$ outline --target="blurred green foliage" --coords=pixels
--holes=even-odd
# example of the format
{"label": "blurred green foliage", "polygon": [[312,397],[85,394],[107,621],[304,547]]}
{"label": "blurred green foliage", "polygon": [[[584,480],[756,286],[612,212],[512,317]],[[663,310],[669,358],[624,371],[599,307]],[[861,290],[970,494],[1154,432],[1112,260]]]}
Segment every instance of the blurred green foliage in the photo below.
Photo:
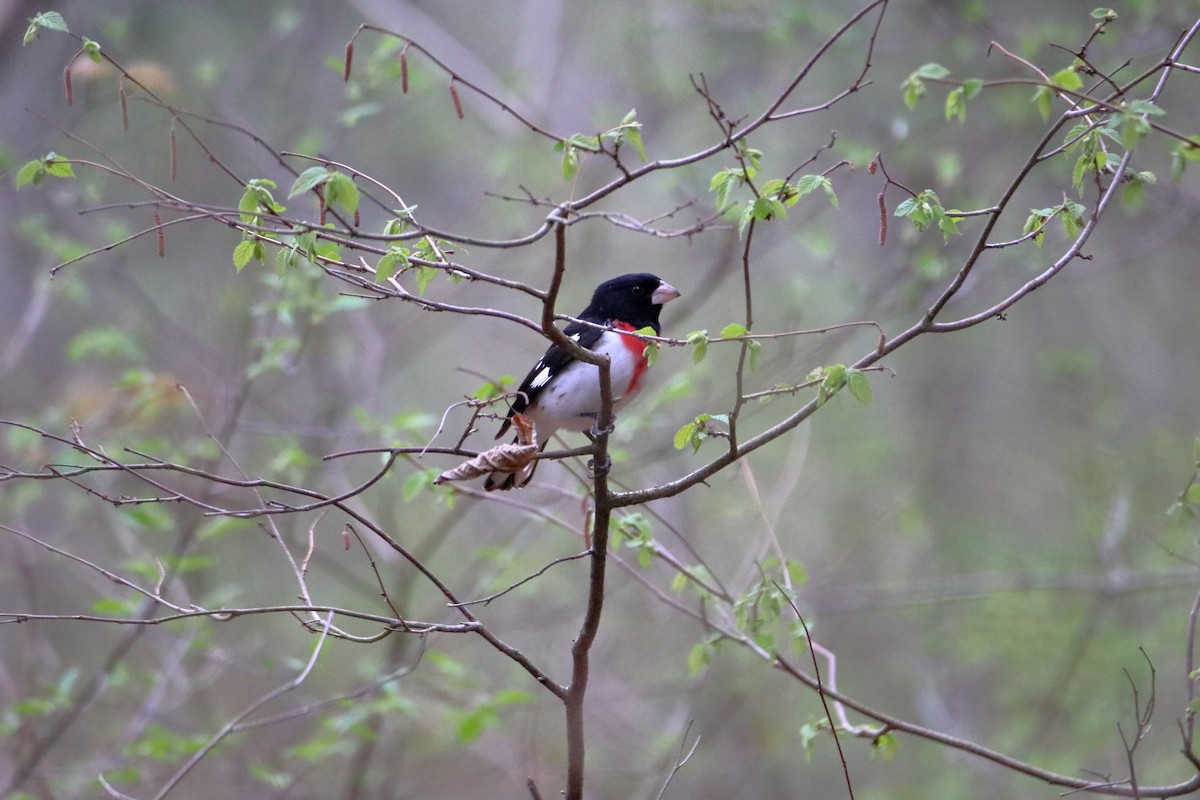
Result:
{"label": "blurred green foliage", "polygon": [[[900,349],[879,373],[848,366],[876,346],[880,330],[868,325],[768,340],[748,336],[870,320],[892,336],[921,317],[970,253],[985,217],[1067,96],[1104,85],[1093,65],[1127,79],[1154,64],[1200,11],[1196,2],[1127,1],[1097,15],[1081,4],[985,2],[891,4],[879,31],[867,84],[823,111],[781,121],[707,160],[649,176],[569,229],[569,271],[558,310],[575,312],[600,278],[648,268],[684,291],[663,313],[666,332],[689,346],[658,348],[649,391],[622,414],[614,438],[614,482],[640,488],[687,474],[727,443],[740,354],[748,390],[766,393],[737,412],[739,431],[764,430],[811,397],[825,406],[808,424],[692,491],[618,518],[608,601],[589,692],[588,788],[598,797],[654,797],[678,757],[685,730],[703,739],[666,797],[845,796],[844,774],[820,698],[678,607],[721,624],[753,646],[811,667],[799,610],[817,642],[838,653],[838,689],[870,706],[1064,773],[1124,776],[1134,687],[1159,713],[1136,755],[1142,783],[1171,783],[1189,774],[1173,721],[1185,715],[1187,616],[1194,596],[1200,370],[1196,217],[1200,116],[1195,75],[1176,74],[1153,105],[1143,90],[1098,122],[1067,129],[1051,145],[1064,153],[1023,182],[992,240],[1027,242],[987,252],[943,318],[975,314],[1044,271],[1089,221],[1103,180],[1132,146],[1131,177],[1078,260],[996,320]],[[374,475],[381,454],[323,459],[356,448],[455,444],[476,401],[496,398],[545,345],[534,333],[493,318],[423,312],[333,283],[312,262],[349,251],[315,235],[338,214],[356,229],[396,237],[369,263],[380,286],[396,279],[421,298],[537,316],[533,299],[413,263],[453,254],[472,269],[544,287],[554,255],[546,240],[517,250],[410,237],[413,221],[483,240],[520,238],[537,227],[552,201],[587,195],[611,178],[597,148],[619,146],[625,170],[720,143],[724,124],[756,115],[859,5],[680,0],[635,7],[546,3],[405,5],[395,16],[359,4],[216,1],[124,7],[72,0],[47,13],[0,17],[5,41],[29,46],[0,48],[3,286],[0,296],[0,418],[56,433],[58,441],[9,425],[0,436],[0,470],[81,466],[71,440],[134,464],[178,463],[230,477],[219,486],[185,473],[160,492],[117,470],[83,480],[0,482],[0,612],[133,618],[152,611],[145,597],[16,533],[22,532],[189,606],[295,605],[298,562],[319,602],[419,620],[459,620],[420,573],[337,514],[213,517],[170,491],[218,507],[260,507],[255,477],[337,495]],[[248,797],[266,788],[322,796],[526,796],[531,775],[548,797],[563,781],[561,704],[471,634],[395,635],[369,643],[329,640],[307,680],[199,766],[178,791]],[[284,614],[129,628],[105,622],[30,621],[0,626],[6,680],[0,688],[1,779],[35,797],[97,794],[96,775],[133,796],[148,796],[238,711],[301,673],[315,639]],[[589,520],[571,461],[540,466],[538,486],[510,502],[487,502],[432,483],[454,461],[433,454],[401,460],[354,503],[465,598],[485,598],[578,551]],[[903,734],[841,739],[857,798],[1053,796],[1059,790]],[[564,682],[585,596],[586,561],[566,560],[475,611],[500,636]],[[83,162],[122,165],[172,194],[232,209],[250,227],[285,211],[308,221],[274,244],[218,227],[155,218],[143,195]],[[781,111],[826,103],[862,71],[868,24],[832,49]],[[350,70],[344,46],[361,22],[396,28],[559,140],[540,139],[390,36],[362,35]],[[112,56],[202,133],[202,146],[98,57]],[[404,198],[397,204],[329,163],[283,165],[282,150],[349,164]],[[743,323],[741,248],[751,239],[754,326]],[[725,216],[684,236],[645,236],[621,221],[681,232],[717,213]],[[468,446],[487,447],[494,424],[484,413]],[[379,625],[341,618],[348,632],[370,639]],[[204,147],[215,148],[240,180],[215,169]],[[1083,63],[1072,50],[1100,25]]]}

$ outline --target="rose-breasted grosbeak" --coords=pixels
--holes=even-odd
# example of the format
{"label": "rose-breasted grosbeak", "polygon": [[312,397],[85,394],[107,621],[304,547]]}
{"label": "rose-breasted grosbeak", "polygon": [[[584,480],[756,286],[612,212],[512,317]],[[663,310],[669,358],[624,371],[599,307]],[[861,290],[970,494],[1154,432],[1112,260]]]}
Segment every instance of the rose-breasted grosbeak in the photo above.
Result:
{"label": "rose-breasted grosbeak", "polygon": [[[596,289],[589,304],[576,318],[595,325],[570,322],[563,333],[586,348],[610,356],[609,370],[614,412],[622,408],[638,390],[647,365],[644,355],[645,343],[637,338],[594,326],[598,325],[622,331],[634,331],[649,327],[658,335],[660,331],[659,315],[663,304],[680,295],[674,287],[652,274],[640,273],[623,275],[600,284]],[[513,414],[521,413],[533,419],[542,449],[558,429],[587,432],[596,424],[601,404],[598,366],[576,360],[558,345],[551,345],[525,378],[496,437],[501,438],[511,427]],[[487,491],[525,486],[530,481],[537,464],[536,460],[519,472],[493,471],[485,481]]]}

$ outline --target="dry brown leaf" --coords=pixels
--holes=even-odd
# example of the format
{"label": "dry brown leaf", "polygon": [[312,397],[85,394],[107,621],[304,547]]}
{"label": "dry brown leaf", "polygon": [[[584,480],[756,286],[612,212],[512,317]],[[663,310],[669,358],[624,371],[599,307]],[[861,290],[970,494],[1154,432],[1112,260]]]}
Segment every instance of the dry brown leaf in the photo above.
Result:
{"label": "dry brown leaf", "polygon": [[440,474],[432,483],[439,485],[445,482],[469,480],[490,474],[495,471],[510,472],[519,472],[529,465],[535,458],[539,450],[534,425],[528,417],[518,414],[514,418],[514,424],[517,432],[518,442],[500,445],[489,449],[453,468]]}

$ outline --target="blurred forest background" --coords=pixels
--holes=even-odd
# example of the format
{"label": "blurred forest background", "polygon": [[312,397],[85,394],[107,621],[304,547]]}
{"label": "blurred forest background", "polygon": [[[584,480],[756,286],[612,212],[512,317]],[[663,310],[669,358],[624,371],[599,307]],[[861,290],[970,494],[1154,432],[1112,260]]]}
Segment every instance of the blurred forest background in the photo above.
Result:
{"label": "blurred forest background", "polygon": [[[1155,698],[1155,718],[1135,757],[1140,782],[1166,784],[1188,777],[1176,723],[1186,714],[1189,613],[1200,581],[1193,519],[1167,513],[1191,480],[1200,425],[1200,183],[1196,168],[1170,181],[1169,143],[1147,140],[1133,164],[1159,176],[1139,197],[1111,208],[1080,259],[997,321],[912,343],[884,361],[895,375],[873,372],[870,407],[840,395],[795,432],[631,522],[685,563],[693,550],[738,594],[760,579],[758,563],[780,551],[805,568],[796,603],[817,640],[838,655],[838,689],[875,708],[1069,775],[1123,780],[1136,703]],[[379,455],[321,460],[339,450],[430,442],[446,409],[490,380],[520,376],[546,345],[533,331],[493,318],[422,312],[411,304],[353,299],[314,269],[233,268],[237,232],[204,223],[168,225],[163,258],[152,234],[49,274],[56,264],[155,224],[137,189],[92,170],[16,191],[16,170],[46,153],[101,161],[81,140],[177,195],[234,208],[242,191],[183,135],[171,181],[171,117],[129,92],[125,131],[114,72],[80,58],[67,105],[62,72],[79,43],[51,32],[22,48],[27,19],[48,7],[10,0],[0,10],[0,416],[70,438],[73,419],[90,447],[137,461],[127,450],[339,493],[378,470]],[[591,134],[613,127],[634,107],[650,159],[681,157],[721,139],[689,76],[701,76],[729,116],[757,115],[860,4],[857,0],[687,0],[575,4],[555,0],[136,3],[64,0],[52,8],[175,107],[254,132],[266,148],[233,130],[190,121],[239,174],[291,183],[267,148],[329,156],[387,183],[433,228],[489,239],[517,238],[537,228],[547,211],[519,198],[580,196],[613,176],[587,160],[569,182],[551,145],[465,90],[460,121],[441,72],[410,51],[408,94],[402,93],[394,39],[360,36],[351,80],[342,82],[344,44],[364,21],[402,33],[548,131]],[[807,172],[851,160],[831,174],[838,207],[817,192],[754,233],[755,332],[777,332],[874,319],[890,336],[914,323],[958,268],[980,229],[969,219],[950,240],[892,217],[885,245],[879,242],[881,176],[865,169],[877,152],[894,180],[961,210],[992,205],[1045,129],[1025,86],[985,90],[962,122],[945,120],[943,86],[909,110],[899,84],[925,62],[940,62],[957,77],[1035,77],[989,43],[1055,72],[1095,25],[1091,3],[905,0],[886,11],[866,86],[828,110],[772,125],[752,138],[770,174],[786,175],[836,137]],[[527,797],[530,776],[550,798],[564,781],[561,703],[475,635],[446,633],[326,644],[306,681],[259,715],[307,711],[230,737],[175,787],[171,797]],[[316,639],[286,613],[145,627],[53,620],[0,625],[0,778],[10,797],[102,797],[97,774],[134,797],[148,797],[237,712],[300,672]],[[656,798],[681,750],[701,741],[664,796],[684,798],[846,797],[835,741],[811,727],[826,714],[819,697],[741,647],[718,645],[706,667],[688,659],[707,631],[668,602],[701,609],[663,558],[627,546],[616,552],[587,701],[589,798]],[[112,505],[64,481],[0,481],[0,613],[136,615],[143,599],[95,571],[28,541],[18,530],[153,588],[162,564],[181,572],[167,593],[183,605],[254,607],[296,603],[296,578],[261,521],[213,517],[181,504]],[[353,503],[418,555],[463,598],[482,598],[583,547],[582,464],[544,463],[532,488],[499,500],[427,484],[453,457],[405,459]],[[558,311],[577,313],[598,281],[628,271],[654,271],[684,293],[662,313],[666,336],[742,321],[741,249],[735,220],[689,236],[654,237],[597,219],[568,229],[568,269]],[[730,410],[737,348],[714,346],[699,365],[686,348],[663,348],[646,393],[622,415],[613,438],[615,482],[650,487],[692,471],[724,443],[675,449],[673,434],[696,415]],[[1055,797],[1062,790],[938,744],[899,734],[886,754],[866,739],[841,738],[856,798]],[[586,560],[565,562],[476,612],[499,635],[565,683],[586,593]],[[335,513],[274,518],[297,558],[315,536],[307,583],[319,602],[387,614],[368,556]],[[1090,50],[1094,62],[1134,74],[1164,55],[1200,12],[1193,0],[1113,2],[1118,19]],[[729,153],[641,180],[599,207],[678,229],[713,215],[712,174],[735,163]],[[765,342],[749,389],[800,382],[813,367],[854,360],[876,346],[872,327]],[[1044,240],[988,254],[945,318],[986,309],[1046,267],[1070,242],[1056,223]],[[410,618],[456,623],[460,618],[416,571],[363,535],[391,599]],[[458,248],[454,258],[476,270],[545,286],[555,255],[551,236],[523,249]],[[872,27],[859,25],[803,83],[789,107],[818,105],[854,83]],[[1026,213],[1073,198],[1094,208],[1096,188],[1074,195],[1067,160],[1025,183],[995,238],[1017,239]],[[534,299],[487,284],[435,278],[428,298],[537,316]],[[81,458],[23,428],[0,430],[0,465],[25,471]],[[1174,74],[1160,103],[1174,131],[1200,131],[1198,76]],[[801,403],[789,396],[747,407],[742,424],[761,430]],[[456,408],[435,444],[452,447],[469,413]],[[193,483],[216,502],[245,503],[245,493]],[[363,227],[381,227],[387,215],[364,204]],[[379,626],[341,619],[347,629],[368,636]],[[295,197],[289,209],[314,216],[311,200]],[[490,422],[466,446],[491,444]],[[906,195],[889,187],[888,216]]]}

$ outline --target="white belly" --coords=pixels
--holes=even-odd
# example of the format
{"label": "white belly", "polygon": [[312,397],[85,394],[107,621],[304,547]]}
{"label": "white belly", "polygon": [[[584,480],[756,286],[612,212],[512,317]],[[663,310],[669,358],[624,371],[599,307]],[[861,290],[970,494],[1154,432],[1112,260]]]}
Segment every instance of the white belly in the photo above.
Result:
{"label": "white belly", "polygon": [[[573,363],[538,396],[535,409],[528,413],[533,419],[537,427],[539,441],[544,443],[555,430],[587,431],[595,426],[600,410],[599,367],[579,361]],[[628,338],[606,330],[594,350],[610,356],[610,376],[615,412],[621,409],[636,391],[636,385],[630,389],[638,372],[638,360],[622,340]]]}

